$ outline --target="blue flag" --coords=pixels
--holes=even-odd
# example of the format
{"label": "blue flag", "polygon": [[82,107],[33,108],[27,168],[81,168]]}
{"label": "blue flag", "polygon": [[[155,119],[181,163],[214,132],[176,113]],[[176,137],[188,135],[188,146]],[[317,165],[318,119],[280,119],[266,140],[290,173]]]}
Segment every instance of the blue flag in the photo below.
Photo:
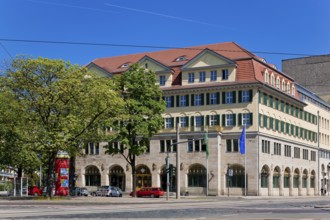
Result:
{"label": "blue flag", "polygon": [[241,154],[245,154],[245,144],[246,136],[245,127],[244,125],[243,130],[240,137],[240,152]]}

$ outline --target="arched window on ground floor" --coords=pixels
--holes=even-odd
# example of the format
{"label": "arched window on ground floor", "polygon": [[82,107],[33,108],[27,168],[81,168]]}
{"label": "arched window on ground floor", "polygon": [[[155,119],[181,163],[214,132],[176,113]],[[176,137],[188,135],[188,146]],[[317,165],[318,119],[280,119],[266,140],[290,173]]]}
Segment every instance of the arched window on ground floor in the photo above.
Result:
{"label": "arched window on ground floor", "polygon": [[266,165],[265,164],[262,168],[261,173],[261,188],[268,188],[268,184],[269,172],[269,167]]}
{"label": "arched window on ground floor", "polygon": [[124,170],[121,166],[117,165],[114,165],[109,171],[109,182],[111,186],[115,186],[118,187],[124,191],[125,191],[125,174]]}
{"label": "arched window on ground floor", "polygon": [[313,170],[311,171],[310,182],[310,188],[315,188],[315,171]]}
{"label": "arched window on ground floor", "polygon": [[136,179],[137,183],[136,184],[137,188],[146,187],[151,187],[152,185],[152,178],[150,170],[146,165],[138,165],[136,171]]}
{"label": "arched window on ground floor", "polygon": [[91,166],[86,167],[85,172],[85,185],[88,186],[100,186],[101,184],[101,176],[99,170],[96,166],[91,165]]}
{"label": "arched window on ground floor", "polygon": [[285,188],[289,188],[290,186],[290,169],[288,168],[286,168],[284,172],[283,183],[283,187]]}
{"label": "arched window on ground floor", "polygon": [[297,169],[294,170],[293,179],[293,188],[298,188],[299,186],[299,170]]}
{"label": "arched window on ground floor", "polygon": [[226,175],[227,181],[226,180],[227,188],[229,183],[229,187],[231,187],[244,188],[245,182],[245,172],[244,167],[238,164],[234,164],[230,166],[230,170],[231,168],[233,172],[231,173],[234,175],[230,176]]}
{"label": "arched window on ground floor", "polygon": [[280,169],[279,167],[275,167],[274,171],[273,172],[273,188],[279,188],[280,174]]}
{"label": "arched window on ground floor", "polygon": [[308,173],[306,169],[303,171],[302,180],[302,188],[307,188],[307,179]]}
{"label": "arched window on ground floor", "polygon": [[190,166],[188,172],[188,187],[206,187],[206,168],[202,165],[198,164],[194,164]]}

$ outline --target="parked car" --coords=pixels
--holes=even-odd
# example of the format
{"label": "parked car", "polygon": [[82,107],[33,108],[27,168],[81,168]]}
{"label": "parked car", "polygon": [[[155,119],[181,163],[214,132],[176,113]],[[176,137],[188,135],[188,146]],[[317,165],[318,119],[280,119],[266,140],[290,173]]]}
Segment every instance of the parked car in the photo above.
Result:
{"label": "parked car", "polygon": [[74,194],[74,195],[79,196],[88,196],[89,194],[88,189],[85,187],[75,187]]}
{"label": "parked car", "polygon": [[98,188],[95,192],[94,191],[92,195],[95,196],[103,196],[118,197],[122,197],[122,192],[118,187],[110,186],[100,186],[102,187],[98,187]]}
{"label": "parked car", "polygon": [[29,186],[28,189],[28,195],[39,196],[41,196],[43,193],[42,189],[41,189],[37,186]]}
{"label": "parked car", "polygon": [[[155,198],[153,197],[159,198],[160,196],[164,196],[164,192],[165,193],[162,188],[158,187],[144,187],[140,189],[141,190],[136,191],[136,196],[139,197],[146,197]],[[130,195],[133,196],[133,194],[131,191]]]}

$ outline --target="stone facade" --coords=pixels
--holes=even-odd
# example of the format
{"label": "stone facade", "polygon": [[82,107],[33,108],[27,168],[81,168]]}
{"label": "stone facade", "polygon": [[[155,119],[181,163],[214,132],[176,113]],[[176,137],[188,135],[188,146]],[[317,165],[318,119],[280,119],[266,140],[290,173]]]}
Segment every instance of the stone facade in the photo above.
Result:
{"label": "stone facade", "polygon": [[[277,70],[252,54],[247,52],[233,43],[200,46],[200,51],[173,50],[130,56],[130,55],[93,61],[88,67],[96,73],[102,68],[100,75],[104,76],[107,71],[109,76],[126,71],[117,67],[130,61],[152,69],[160,80],[160,85],[163,91],[163,96],[167,103],[167,109],[164,115],[164,129],[151,139],[149,150],[137,158],[137,186],[157,186],[166,187],[164,168],[168,150],[169,163],[174,165],[180,173],[180,192],[199,195],[206,194],[206,181],[208,181],[208,195],[245,195],[245,173],[247,195],[289,196],[308,195],[316,195],[320,193],[320,189],[328,176],[330,159],[329,126],[330,115],[329,105],[322,103],[320,99],[304,88],[295,84],[294,79]],[[132,191],[132,175],[130,167],[121,155],[105,155],[103,148],[107,143],[89,144],[82,157],[76,159],[77,185],[86,186],[93,191],[99,185],[117,185],[127,192]],[[180,152],[180,166],[176,167],[176,148],[176,123],[180,123],[180,143],[177,148]],[[246,127],[246,154],[241,154],[239,148],[241,135],[244,123]],[[208,131],[209,158],[206,165],[206,147],[201,140]],[[176,191],[175,175],[171,181],[171,191]],[[241,49],[241,53],[227,54],[228,47],[236,51]],[[233,176],[228,178],[228,169],[232,170]],[[301,99],[302,94],[310,99]]]}

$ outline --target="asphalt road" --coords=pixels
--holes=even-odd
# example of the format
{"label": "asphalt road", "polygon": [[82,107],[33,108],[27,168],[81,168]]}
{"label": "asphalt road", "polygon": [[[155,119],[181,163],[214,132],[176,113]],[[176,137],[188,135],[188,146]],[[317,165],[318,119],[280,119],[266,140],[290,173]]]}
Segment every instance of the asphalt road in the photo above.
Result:
{"label": "asphalt road", "polygon": [[330,197],[271,197],[267,198],[253,197],[188,197],[177,200],[171,197],[168,201],[164,198],[132,198],[128,197],[118,198],[90,197],[78,197],[67,200],[23,200],[12,200],[0,199],[0,219],[95,219],[185,219],[190,220],[205,219],[209,220],[216,219],[330,219]]}

